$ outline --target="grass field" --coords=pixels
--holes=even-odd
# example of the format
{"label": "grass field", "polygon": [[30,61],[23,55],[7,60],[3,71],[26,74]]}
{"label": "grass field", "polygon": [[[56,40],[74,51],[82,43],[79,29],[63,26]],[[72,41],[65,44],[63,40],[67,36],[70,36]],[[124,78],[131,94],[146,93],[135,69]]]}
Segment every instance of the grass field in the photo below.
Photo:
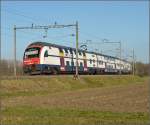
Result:
{"label": "grass field", "polygon": [[104,124],[134,124],[145,124],[150,123],[149,114],[148,92],[149,90],[148,85],[149,77],[127,76],[113,76],[109,75],[95,76],[80,76],[79,80],[74,80],[72,76],[64,76],[41,76],[19,77],[16,79],[12,77],[7,78],[3,77],[1,81],[1,89],[0,93],[2,105],[2,113],[1,111],[2,124],[15,125],[13,124],[30,125],[42,125],[40,124],[49,125],[84,125],[91,124],[89,125]]}

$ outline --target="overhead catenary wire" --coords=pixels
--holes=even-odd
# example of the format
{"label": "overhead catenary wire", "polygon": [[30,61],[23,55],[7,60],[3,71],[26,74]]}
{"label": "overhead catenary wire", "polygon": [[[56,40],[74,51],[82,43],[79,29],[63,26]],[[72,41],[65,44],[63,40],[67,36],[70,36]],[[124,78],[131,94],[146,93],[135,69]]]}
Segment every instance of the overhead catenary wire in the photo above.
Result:
{"label": "overhead catenary wire", "polygon": [[[21,12],[17,10],[17,12],[12,9],[4,9],[6,10],[2,10],[7,12],[15,15],[24,17],[26,20],[31,20],[29,21],[33,23],[34,21],[38,22],[37,21],[41,22],[39,20],[35,20],[35,17],[34,19],[31,17],[21,13]],[[85,34],[89,37],[91,37],[98,40],[102,41],[103,39],[100,37],[94,34],[95,35],[88,33],[87,33],[80,31],[80,34]],[[60,37],[60,38],[63,36],[57,36],[55,37],[49,37],[53,39],[53,38],[56,39],[60,39],[56,37]],[[102,42],[94,42],[93,40],[92,44],[98,44]],[[40,28],[40,27],[39,26],[39,28]]]}
{"label": "overhead catenary wire", "polygon": [[32,23],[35,22],[39,22],[40,23],[42,22],[37,19],[36,21],[34,17],[34,20],[32,17],[28,16],[24,15],[26,14],[19,13],[19,11],[15,12],[14,10],[2,9],[2,12],[6,12],[13,15],[20,16],[26,18],[26,20],[27,20]]}
{"label": "overhead catenary wire", "polygon": [[[55,39],[54,43],[55,42],[57,38],[57,40],[61,40],[60,42],[62,43],[66,43],[65,40],[66,42],[65,38],[66,38],[72,35],[73,34],[69,34],[67,35],[52,36],[48,36],[51,42],[52,39],[52,42],[54,38]],[[42,38],[43,40],[42,36],[37,33],[30,32],[19,30],[24,33],[25,33],[25,35],[29,34],[33,34],[33,35],[37,37],[32,37],[33,41],[34,39],[38,39]],[[101,42],[94,42],[93,41],[90,43],[87,44],[96,44],[97,43],[97,44]],[[10,29],[12,28],[5,27],[5,29],[11,30]],[[106,50],[102,50],[101,51],[105,52],[108,50],[104,51]],[[95,49],[92,50],[95,51],[96,47]],[[63,40],[64,38],[64,41],[61,41]],[[30,36],[31,39],[31,35]],[[122,51],[123,51],[123,50],[122,49]]]}
{"label": "overhead catenary wire", "polygon": [[[70,37],[70,39],[72,35],[73,37],[73,34],[62,34],[64,35],[52,36],[48,36],[50,35],[46,36],[49,38],[46,40],[53,42],[51,41],[57,42],[55,41],[60,41],[60,43],[65,43],[66,45],[67,41],[66,43],[66,38]],[[37,33],[33,32],[35,33],[31,32],[22,30],[20,30],[20,32],[24,33],[19,35],[21,35],[30,36],[28,37],[34,40],[37,40],[35,39],[39,40],[43,40],[43,42],[45,38],[43,38],[43,35],[39,33],[35,32]],[[10,36],[7,38],[12,38],[13,37],[12,34],[4,33],[1,35],[8,37],[6,36]],[[3,25],[2,29],[5,29],[2,31],[7,30],[11,30],[11,28],[5,26],[5,28]],[[31,39],[30,41],[32,41]]]}
{"label": "overhead catenary wire", "polygon": [[[9,13],[14,14],[20,16],[21,16],[29,20],[31,21],[29,22],[33,21],[31,22],[36,21],[38,21],[34,19],[29,16],[27,16],[21,13],[19,13],[18,9],[16,13],[16,11],[13,10],[15,9],[11,9],[11,11],[7,9],[5,11]],[[102,40],[102,38],[98,37],[98,36],[87,33],[83,32],[80,32],[81,35],[82,33],[87,35],[91,37],[92,35],[92,37],[97,39],[98,40]],[[56,37],[54,39],[57,39],[57,35]],[[94,43],[96,42],[92,43],[92,44],[96,44]],[[49,37],[52,38],[53,39],[53,37]],[[58,37],[59,37],[59,36],[58,35]],[[60,38],[61,38],[61,37],[60,36]]]}
{"label": "overhead catenary wire", "polygon": [[[106,41],[110,41],[107,38],[102,38],[94,34],[94,35],[90,33],[80,32],[81,33],[80,35],[81,35],[82,38],[84,34],[84,36],[87,36],[88,39],[90,37],[94,39],[98,39],[95,41],[91,40],[91,42],[86,43],[86,41],[81,43],[81,44],[84,43],[84,44],[88,44],[93,46],[92,48],[93,48],[93,50],[97,49],[98,46],[100,45],[106,45],[106,44],[103,44],[104,42],[103,41],[106,40]],[[121,50],[119,50],[119,52],[125,53],[125,50],[121,48]],[[97,40],[101,42],[96,42]],[[94,46],[94,43],[96,46]],[[107,44],[108,45],[108,44]],[[91,48],[91,47],[90,48]]]}
{"label": "overhead catenary wire", "polygon": [[76,33],[76,54],[77,52],[76,57],[76,72],[75,77],[78,78],[78,23],[76,20],[76,24],[72,24],[62,25],[54,24],[56,25],[50,25],[44,26],[38,25],[34,26],[36,25],[32,26],[34,25],[30,26],[25,27],[27,26],[18,27],[17,28],[15,24],[14,27],[13,29],[14,31],[14,74],[16,77],[16,31],[18,30],[33,29],[43,29],[58,28],[73,27],[75,27],[76,31],[75,35]]}
{"label": "overhead catenary wire", "polygon": [[[34,33],[29,31],[31,30],[26,31],[22,30],[21,29],[19,34],[19,31],[17,34],[20,36],[24,35],[23,36],[22,38],[21,36],[22,40],[24,36],[26,40],[27,38],[28,40],[27,39],[28,43],[27,41],[28,45],[30,43],[33,41],[44,41],[47,39],[43,38],[43,35],[39,33]],[[68,37],[73,36],[72,34],[63,34],[65,35],[52,36],[48,36],[47,42],[50,42],[55,43],[57,40],[57,44],[59,40],[59,43],[63,44],[61,45],[66,45],[67,42],[66,41]],[[4,33],[2,35],[6,38],[4,39],[11,38],[12,40],[13,36],[12,36],[13,34],[8,32],[6,33],[2,32]],[[2,30],[4,31],[8,30],[9,31],[13,30],[9,27],[7,26],[2,26]],[[72,46],[74,45],[68,44]],[[9,44],[8,42],[7,45]],[[69,41],[68,43],[70,43]],[[27,36],[29,37],[26,37]]]}

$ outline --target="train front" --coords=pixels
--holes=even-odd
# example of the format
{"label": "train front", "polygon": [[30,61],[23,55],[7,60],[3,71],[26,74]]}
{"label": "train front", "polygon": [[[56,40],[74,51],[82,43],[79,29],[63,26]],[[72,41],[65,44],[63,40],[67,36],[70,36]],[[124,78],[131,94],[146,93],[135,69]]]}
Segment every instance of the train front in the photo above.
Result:
{"label": "train front", "polygon": [[33,47],[29,47],[25,50],[23,60],[23,67],[24,73],[29,74],[40,73],[41,69],[40,71],[40,53],[41,47],[35,47],[31,46]]}

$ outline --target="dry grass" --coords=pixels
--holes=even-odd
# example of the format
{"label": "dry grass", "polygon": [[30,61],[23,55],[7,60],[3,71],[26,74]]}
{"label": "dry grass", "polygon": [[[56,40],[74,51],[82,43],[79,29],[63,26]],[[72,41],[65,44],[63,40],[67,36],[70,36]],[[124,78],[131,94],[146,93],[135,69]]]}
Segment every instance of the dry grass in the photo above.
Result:
{"label": "dry grass", "polygon": [[135,76],[136,77],[130,76],[81,76],[79,80],[75,80],[70,76],[54,76],[50,77],[48,76],[33,76],[35,77],[30,77],[14,79],[15,78],[7,79],[3,79],[1,84],[2,86],[1,92],[3,113],[3,123],[10,124],[47,124],[79,124],[79,125],[88,123],[92,124],[109,123],[125,123],[149,123],[149,115],[148,111],[149,107],[148,98],[148,77],[143,77],[143,78]]}
{"label": "dry grass", "polygon": [[111,76],[81,76],[79,80],[73,80],[73,77],[71,76],[47,76],[38,76],[28,77],[22,78],[24,77],[19,77],[18,79],[12,78],[9,79],[5,78],[1,81],[1,91],[0,93],[2,97],[22,96],[26,96],[43,95],[51,93],[71,91],[82,89],[94,88],[109,87],[119,85],[125,85],[138,83],[142,83],[149,78],[144,78],[129,76],[113,76],[109,75]]}

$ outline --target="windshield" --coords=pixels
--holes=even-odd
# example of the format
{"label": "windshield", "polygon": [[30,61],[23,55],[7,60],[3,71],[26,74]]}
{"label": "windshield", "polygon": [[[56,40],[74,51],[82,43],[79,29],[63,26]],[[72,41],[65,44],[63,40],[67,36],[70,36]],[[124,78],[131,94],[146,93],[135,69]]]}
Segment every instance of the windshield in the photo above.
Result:
{"label": "windshield", "polygon": [[27,58],[38,58],[39,57],[40,49],[41,48],[36,47],[34,48],[27,48],[25,51],[24,56],[25,60]]}

